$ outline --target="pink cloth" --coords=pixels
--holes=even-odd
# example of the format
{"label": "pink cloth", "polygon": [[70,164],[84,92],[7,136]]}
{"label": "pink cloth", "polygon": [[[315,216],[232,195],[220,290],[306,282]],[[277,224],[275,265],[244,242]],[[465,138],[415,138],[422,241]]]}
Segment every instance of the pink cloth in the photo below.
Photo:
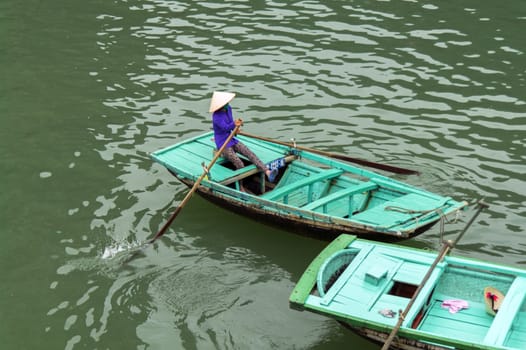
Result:
{"label": "pink cloth", "polygon": [[469,306],[468,302],[464,300],[454,299],[450,299],[448,300],[444,300],[441,306],[448,309],[450,313],[454,314],[463,309],[467,309]]}

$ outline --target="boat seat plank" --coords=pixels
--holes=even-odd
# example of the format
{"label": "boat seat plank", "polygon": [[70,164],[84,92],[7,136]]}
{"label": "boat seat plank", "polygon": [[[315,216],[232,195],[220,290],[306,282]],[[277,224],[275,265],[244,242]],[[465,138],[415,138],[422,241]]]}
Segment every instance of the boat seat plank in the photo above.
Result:
{"label": "boat seat plank", "polygon": [[317,168],[305,163],[298,161],[294,161],[287,167],[279,182],[276,185],[275,189],[283,187],[296,182],[314,174],[317,174],[324,169]]}
{"label": "boat seat plank", "polygon": [[484,344],[495,345],[499,346],[503,344],[518,312],[522,305],[526,294],[526,277],[516,277],[509,289],[506,293],[503,301],[484,340]]}
{"label": "boat seat plank", "polygon": [[[285,204],[297,207],[301,207],[314,200],[316,200],[326,192],[330,186],[331,182],[327,181],[320,181],[295,189],[291,192],[283,196],[280,200]],[[289,185],[294,184],[307,178],[325,171],[325,170],[318,168],[312,166],[301,162],[295,161],[288,166],[281,178],[274,188],[274,191],[284,188],[290,188]]]}
{"label": "boat seat plank", "polygon": [[329,180],[342,174],[344,170],[338,169],[330,169],[318,173],[298,181],[278,188],[272,191],[268,192],[260,197],[270,200],[275,200],[279,198],[283,197],[300,188],[311,185],[319,181]]}
{"label": "boat seat plank", "polygon": [[[487,314],[483,303],[470,302],[468,308],[453,314],[441,306],[443,300],[435,300],[431,305],[429,310],[421,324],[419,330],[440,335],[446,335],[450,338],[468,341],[479,342],[483,339],[487,332],[493,318]],[[440,299],[452,299],[446,296]]]}
{"label": "boat seat plank", "polygon": [[361,184],[337,191],[321,198],[303,207],[304,209],[309,210],[314,210],[329,203],[337,200],[347,196],[352,196],[352,195],[369,191],[376,189],[379,186],[373,182],[365,182]]}

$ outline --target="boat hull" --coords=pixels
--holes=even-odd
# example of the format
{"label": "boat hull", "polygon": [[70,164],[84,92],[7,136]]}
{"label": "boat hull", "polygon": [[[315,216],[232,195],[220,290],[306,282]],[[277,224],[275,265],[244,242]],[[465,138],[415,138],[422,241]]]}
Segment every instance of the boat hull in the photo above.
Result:
{"label": "boat hull", "polygon": [[[452,348],[424,342],[412,339],[396,337],[392,342],[389,348],[391,349],[408,350],[451,350]],[[341,326],[354,333],[378,345],[378,346],[382,346],[386,341],[389,335],[388,333],[378,331],[361,327],[355,327],[347,323],[343,322],[339,322]]]}
{"label": "boat hull", "polygon": [[[224,209],[234,213],[273,227],[287,230],[299,235],[314,238],[321,240],[330,241],[336,238],[343,233],[353,234],[359,237],[385,242],[395,242],[414,237],[430,229],[436,222],[420,227],[403,237],[396,235],[390,235],[355,225],[349,225],[327,222],[315,221],[310,219],[306,219],[299,215],[291,215],[280,212],[270,211],[258,205],[248,205],[237,199],[219,195],[208,187],[200,186],[196,191],[199,196],[212,203]],[[193,186],[193,181],[189,181],[179,178],[180,181],[190,188]]]}

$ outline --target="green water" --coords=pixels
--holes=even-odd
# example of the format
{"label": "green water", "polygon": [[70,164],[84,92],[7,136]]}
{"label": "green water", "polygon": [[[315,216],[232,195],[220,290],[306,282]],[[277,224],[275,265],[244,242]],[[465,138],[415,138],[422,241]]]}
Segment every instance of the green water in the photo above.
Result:
{"label": "green water", "polygon": [[[188,190],[148,158],[150,152],[211,129],[208,103],[212,90],[235,91],[234,114],[245,119],[245,131],[286,141],[293,137],[302,145],[419,170],[421,177],[396,177],[438,193],[469,200],[483,197],[490,205],[453,253],[520,267],[525,266],[526,142],[526,46],[523,35],[526,24],[526,3],[522,0],[445,2],[380,1],[376,2],[328,1],[279,2],[121,1],[4,1],[0,3],[0,213],[1,247],[0,337],[4,349],[296,349],[377,348],[340,328],[333,320],[288,309],[288,296],[303,270],[326,243],[294,235],[223,211],[197,197],[191,199],[165,236],[128,264],[121,264],[129,251],[155,234]],[[438,249],[438,227],[405,244]],[[461,222],[447,226],[451,232],[459,232]]]}

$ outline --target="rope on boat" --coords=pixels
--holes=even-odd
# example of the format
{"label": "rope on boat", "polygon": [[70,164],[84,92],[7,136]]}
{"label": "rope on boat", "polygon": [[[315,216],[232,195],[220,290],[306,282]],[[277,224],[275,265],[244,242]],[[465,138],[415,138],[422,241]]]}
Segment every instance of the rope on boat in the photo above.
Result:
{"label": "rope on boat", "polygon": [[384,210],[398,211],[398,212],[410,214],[427,214],[436,211],[441,211],[442,207],[434,209],[422,210],[417,210],[409,209],[397,206],[386,206]]}
{"label": "rope on boat", "polygon": [[289,146],[289,154],[292,155],[296,156],[299,160],[301,158],[299,150],[298,150],[295,138],[291,138],[290,140],[292,144],[292,146]]}
{"label": "rope on boat", "polygon": [[[441,233],[443,233],[444,229],[444,225],[445,221],[449,222],[446,215],[444,214],[443,209],[446,206],[444,205],[438,208],[425,210],[417,210],[409,209],[397,206],[386,206],[384,210],[396,211],[401,213],[412,214],[422,214],[417,216],[410,218],[415,220],[415,228],[409,232],[413,233],[416,229],[418,227],[419,219],[422,215],[425,215],[434,212],[440,217]],[[459,216],[459,212],[457,209],[457,217]]]}
{"label": "rope on boat", "polygon": [[440,220],[440,230],[439,228],[440,234],[440,242],[444,242],[443,237],[444,237],[445,229],[445,222],[447,218],[446,219],[445,215],[441,215]]}
{"label": "rope on boat", "polygon": [[209,172],[209,169],[203,161],[202,164],[201,163],[204,173],[206,173],[206,178],[207,180],[211,180],[211,176]]}

